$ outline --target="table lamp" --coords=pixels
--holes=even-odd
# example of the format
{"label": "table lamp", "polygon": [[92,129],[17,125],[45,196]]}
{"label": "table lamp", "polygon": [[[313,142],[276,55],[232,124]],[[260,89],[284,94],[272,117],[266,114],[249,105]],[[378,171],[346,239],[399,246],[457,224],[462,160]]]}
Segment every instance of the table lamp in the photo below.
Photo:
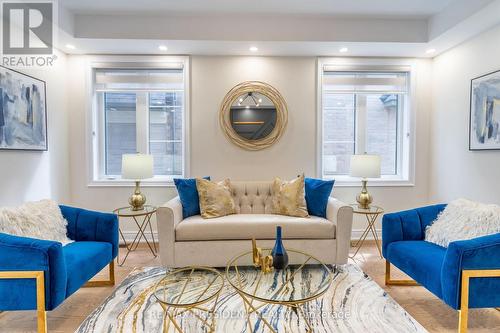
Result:
{"label": "table lamp", "polygon": [[133,194],[129,199],[129,203],[133,211],[143,210],[146,202],[146,196],[140,192],[140,180],[154,177],[153,176],[153,155],[137,154],[124,154],[122,157],[122,179],[131,179],[135,181],[135,190]]}
{"label": "table lamp", "polygon": [[371,204],[373,200],[372,196],[368,193],[367,186],[367,178],[380,178],[381,174],[381,163],[380,156],[377,155],[362,154],[358,155],[352,155],[350,162],[350,177],[358,177],[362,178],[362,188],[361,193],[357,194],[356,200],[358,203],[358,207],[362,209],[369,209]]}

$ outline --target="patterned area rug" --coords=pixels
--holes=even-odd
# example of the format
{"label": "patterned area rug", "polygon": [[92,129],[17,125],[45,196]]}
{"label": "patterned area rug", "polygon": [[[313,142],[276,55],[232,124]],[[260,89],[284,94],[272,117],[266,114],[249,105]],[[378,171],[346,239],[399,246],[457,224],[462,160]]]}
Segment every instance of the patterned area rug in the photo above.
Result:
{"label": "patterned area rug", "polygon": [[[323,296],[301,306],[309,320],[315,332],[344,332],[381,333],[428,332],[415,320],[380,287],[355,265],[343,265],[334,268],[334,279],[330,288]],[[135,270],[115,290],[81,325],[76,332],[80,333],[103,332],[143,333],[151,332],[175,332],[173,325],[166,325],[165,313],[153,295],[154,286],[165,274],[165,268],[154,267]],[[215,312],[216,321],[215,332],[250,332],[243,301],[230,285],[226,283],[218,301]],[[307,332],[305,322],[293,308],[277,305],[266,305],[259,310],[277,332]],[[178,322],[184,332],[209,332],[208,328],[194,316],[181,315]],[[270,332],[267,328],[255,314],[250,316],[252,332]],[[300,286],[292,286],[296,288],[304,288],[307,281],[301,278]]]}

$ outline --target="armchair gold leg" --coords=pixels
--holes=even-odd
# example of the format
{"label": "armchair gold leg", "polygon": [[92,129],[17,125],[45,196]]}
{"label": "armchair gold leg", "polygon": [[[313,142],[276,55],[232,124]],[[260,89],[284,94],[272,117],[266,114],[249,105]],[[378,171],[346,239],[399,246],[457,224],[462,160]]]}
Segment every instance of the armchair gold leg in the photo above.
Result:
{"label": "armchair gold leg", "polygon": [[461,291],[461,301],[459,313],[459,318],[458,333],[466,333],[468,328],[469,292],[469,284],[470,278],[483,277],[500,277],[500,270],[462,270]]}
{"label": "armchair gold leg", "polygon": [[45,294],[44,275],[44,271],[2,271],[0,274],[0,279],[36,279],[36,288],[37,310],[37,321],[38,333],[47,333],[47,325],[45,305]]}
{"label": "armchair gold leg", "polygon": [[416,281],[412,280],[391,280],[390,273],[391,263],[387,260],[385,260],[386,265],[385,270],[385,285],[404,286],[419,286],[419,285]]}
{"label": "armchair gold leg", "polygon": [[44,271],[39,271],[36,277],[37,295],[37,319],[38,333],[47,333],[47,323],[45,307],[45,300]]}
{"label": "armchair gold leg", "polygon": [[104,280],[90,281],[85,284],[84,287],[96,287],[109,286],[113,286],[115,283],[115,275],[114,264],[114,260],[112,260],[109,264],[109,280]]}

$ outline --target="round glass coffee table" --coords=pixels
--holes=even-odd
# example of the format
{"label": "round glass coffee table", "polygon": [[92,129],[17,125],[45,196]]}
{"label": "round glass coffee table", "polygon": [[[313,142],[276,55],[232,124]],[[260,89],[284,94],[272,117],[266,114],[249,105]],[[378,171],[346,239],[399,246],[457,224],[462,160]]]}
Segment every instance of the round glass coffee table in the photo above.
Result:
{"label": "round glass coffee table", "polygon": [[[259,309],[271,304],[286,306],[292,309],[298,316],[302,316],[308,328],[308,332],[312,332],[312,327],[308,318],[301,307],[305,303],[312,301],[320,297],[329,289],[333,279],[333,275],[330,268],[318,259],[306,253],[295,250],[287,249],[290,263],[286,269],[280,270],[274,270],[269,273],[263,273],[260,267],[255,267],[248,263],[253,263],[253,252],[249,251],[236,257],[229,262],[226,268],[226,279],[242,298],[247,314],[247,322],[250,332],[254,331],[250,318],[250,314],[256,314],[272,333],[276,331]],[[272,249],[262,249],[263,257],[270,255]]]}
{"label": "round glass coffee table", "polygon": [[[174,331],[184,332],[176,318],[176,317],[187,312],[199,320],[208,332],[215,332],[215,311],[219,297],[224,285],[224,279],[222,275],[218,270],[207,267],[187,267],[171,271],[166,273],[164,277],[156,284],[153,295],[162,307],[165,313],[164,332],[168,332],[170,323],[175,327]],[[209,304],[211,307],[204,307]]]}

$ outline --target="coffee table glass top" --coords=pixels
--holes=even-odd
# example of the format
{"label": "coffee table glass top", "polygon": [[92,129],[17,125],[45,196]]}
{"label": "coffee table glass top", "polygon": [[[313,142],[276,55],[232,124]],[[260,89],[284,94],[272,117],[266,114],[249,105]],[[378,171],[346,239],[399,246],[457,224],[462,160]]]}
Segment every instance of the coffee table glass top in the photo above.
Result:
{"label": "coffee table glass top", "polygon": [[153,294],[157,300],[167,306],[178,307],[191,307],[205,303],[215,298],[222,290],[224,283],[224,279],[221,273],[215,269],[206,267],[186,267],[175,271],[167,272],[164,277],[157,283]]}
{"label": "coffee table glass top", "polygon": [[[253,253],[250,251],[236,257],[229,262],[226,271],[226,278],[231,285],[239,292],[247,296],[262,302],[277,304],[291,304],[295,305],[307,302],[317,298],[325,293],[331,285],[333,277],[330,268],[319,260],[307,254],[295,250],[287,249],[290,263],[286,269],[282,270],[274,270],[269,273],[262,273],[260,267],[256,267],[252,265]],[[262,249],[262,256],[270,255],[272,249]]]}

